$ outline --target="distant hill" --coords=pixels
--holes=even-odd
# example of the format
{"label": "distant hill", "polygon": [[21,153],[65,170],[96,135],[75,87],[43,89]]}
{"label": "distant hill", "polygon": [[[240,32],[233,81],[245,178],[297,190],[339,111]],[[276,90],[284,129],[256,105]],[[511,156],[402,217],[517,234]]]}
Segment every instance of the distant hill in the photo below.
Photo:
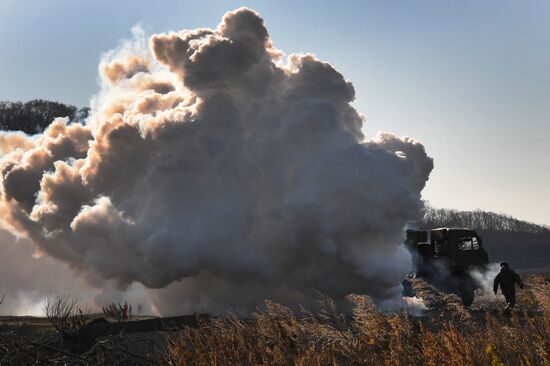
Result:
{"label": "distant hill", "polygon": [[28,134],[35,134],[41,132],[57,117],[67,117],[72,121],[82,121],[87,118],[89,112],[89,108],[78,108],[74,106],[52,101],[39,99],[26,102],[16,102],[0,101],[0,130],[22,131]]}
{"label": "distant hill", "polygon": [[424,219],[419,225],[427,228],[446,227],[465,227],[474,229],[482,236],[484,245],[492,262],[507,261],[513,266],[520,269],[543,269],[550,270],[550,227],[516,219],[512,216],[479,210],[471,211],[461,211],[449,209],[438,209],[427,205]]}

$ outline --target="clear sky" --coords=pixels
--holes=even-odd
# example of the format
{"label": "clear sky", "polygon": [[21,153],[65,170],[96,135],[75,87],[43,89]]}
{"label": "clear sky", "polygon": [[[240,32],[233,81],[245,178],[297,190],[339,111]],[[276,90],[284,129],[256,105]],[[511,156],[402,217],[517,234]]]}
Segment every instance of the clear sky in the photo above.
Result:
{"label": "clear sky", "polygon": [[435,168],[423,195],[435,206],[462,209],[482,209],[505,213],[539,223],[550,224],[550,1],[390,0],[350,1],[180,1],[103,0],[85,1],[63,0],[1,0],[0,7],[0,100],[50,99],[85,107],[97,89],[97,65],[102,53],[115,47],[121,39],[130,37],[130,29],[138,23],[149,33],[199,27],[215,27],[224,13],[240,6],[247,6],[259,11],[265,20],[276,47],[286,52],[312,52],[332,64],[355,84],[357,98],[354,106],[367,116],[366,134],[371,137],[380,129],[415,137],[421,141],[435,161]]}

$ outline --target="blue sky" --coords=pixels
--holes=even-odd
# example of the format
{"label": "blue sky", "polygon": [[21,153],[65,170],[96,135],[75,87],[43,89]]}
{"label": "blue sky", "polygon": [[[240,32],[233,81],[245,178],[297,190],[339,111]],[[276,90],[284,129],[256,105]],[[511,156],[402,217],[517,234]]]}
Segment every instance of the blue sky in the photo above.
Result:
{"label": "blue sky", "polygon": [[114,48],[122,38],[130,38],[130,29],[138,23],[149,33],[199,27],[215,27],[224,12],[244,5],[259,11],[265,20],[276,47],[286,52],[312,52],[332,64],[355,84],[357,98],[354,106],[367,116],[366,134],[371,137],[380,129],[419,138],[435,161],[435,169],[423,194],[434,206],[467,209],[478,208],[506,213],[539,223],[550,224],[550,1],[416,1],[412,0],[332,1],[138,1],[3,0],[0,4],[0,100],[52,99],[84,107],[97,89],[97,65],[102,53]]}

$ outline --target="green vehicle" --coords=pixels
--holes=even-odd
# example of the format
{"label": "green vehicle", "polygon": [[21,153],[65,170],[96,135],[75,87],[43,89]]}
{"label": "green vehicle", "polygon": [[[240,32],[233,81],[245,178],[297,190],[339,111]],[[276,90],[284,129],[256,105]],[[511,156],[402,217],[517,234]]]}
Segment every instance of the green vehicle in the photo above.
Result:
{"label": "green vehicle", "polygon": [[431,230],[408,230],[406,244],[413,255],[413,259],[416,269],[416,275],[427,280],[443,290],[455,293],[461,297],[464,306],[470,306],[474,299],[474,291],[481,286],[470,276],[470,271],[475,268],[484,268],[489,262],[487,253],[483,247],[481,238],[474,230],[463,228],[439,228]]}

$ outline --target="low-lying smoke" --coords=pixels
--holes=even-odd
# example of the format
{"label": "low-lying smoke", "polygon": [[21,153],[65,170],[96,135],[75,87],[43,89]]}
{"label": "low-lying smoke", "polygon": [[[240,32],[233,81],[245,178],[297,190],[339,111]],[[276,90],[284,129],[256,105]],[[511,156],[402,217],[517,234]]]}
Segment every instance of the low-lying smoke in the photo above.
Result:
{"label": "low-lying smoke", "polygon": [[136,281],[153,290],[153,302],[161,314],[188,311],[223,311],[229,308],[249,309],[267,297],[290,305],[305,302],[315,290],[337,298],[356,291],[381,299],[391,296],[411,267],[410,254],[402,245],[402,227],[422,216],[421,192],[434,165],[421,144],[412,138],[383,133],[365,141],[362,130],[364,119],[350,104],[355,98],[354,86],[328,63],[310,54],[294,54],[287,57],[273,46],[263,20],[253,11],[243,8],[226,14],[216,29],[199,29],[153,35],[148,43],[138,30],[136,39],[105,55],[99,67],[103,87],[92,103],[92,114],[85,125],[57,119],[41,136],[0,133],[4,155],[0,161],[1,218],[3,226],[17,235],[32,240],[39,253],[61,260],[95,286],[114,281],[123,289]]}
{"label": "low-lying smoke", "polygon": [[500,265],[497,263],[490,263],[483,269],[474,269],[468,272],[477,283],[480,287],[481,291],[476,294],[476,298],[486,303],[493,303],[501,300],[503,297],[499,292],[499,295],[495,295],[493,292],[493,286],[495,277],[497,276],[500,270]]}

